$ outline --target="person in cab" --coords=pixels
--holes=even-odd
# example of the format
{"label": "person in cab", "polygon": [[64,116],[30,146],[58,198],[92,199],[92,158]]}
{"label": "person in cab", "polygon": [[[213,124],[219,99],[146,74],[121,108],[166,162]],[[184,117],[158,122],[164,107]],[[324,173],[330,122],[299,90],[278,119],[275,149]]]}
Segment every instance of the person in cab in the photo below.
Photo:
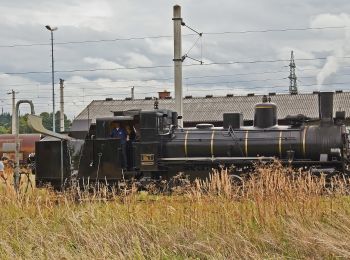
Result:
{"label": "person in cab", "polygon": [[120,139],[122,160],[121,161],[121,165],[123,169],[126,169],[127,165],[127,152],[126,148],[127,142],[127,132],[121,127],[119,122],[113,122],[113,128],[111,132],[111,137]]}

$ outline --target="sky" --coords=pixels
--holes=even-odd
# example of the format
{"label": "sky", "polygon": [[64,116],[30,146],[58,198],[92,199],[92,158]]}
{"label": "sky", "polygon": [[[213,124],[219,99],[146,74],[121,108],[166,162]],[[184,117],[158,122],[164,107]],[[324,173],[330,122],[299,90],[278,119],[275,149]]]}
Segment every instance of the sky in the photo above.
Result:
{"label": "sky", "polygon": [[[45,29],[45,25],[57,26],[58,30],[54,32],[54,44],[56,111],[59,106],[59,79],[65,79],[65,110],[69,118],[76,117],[90,101],[108,98],[123,99],[130,96],[130,89],[134,85],[136,98],[157,96],[157,91],[170,90],[173,97],[173,5],[181,4],[183,21],[197,32],[204,33],[201,37],[186,27],[182,27],[183,43],[182,52],[190,57],[183,61],[183,83],[184,95],[203,96],[210,94],[217,96],[229,94],[244,95],[248,93],[265,94],[270,92],[287,93],[289,85],[289,64],[290,52],[294,50],[298,88],[301,93],[319,90],[350,90],[350,1],[346,0],[283,0],[248,0],[244,1],[234,0],[189,0],[185,1],[143,0],[63,0],[57,1],[30,0],[0,0],[0,107],[6,112],[11,110],[11,96],[6,93],[16,90],[18,99],[29,99],[33,101],[37,112],[52,111],[51,58],[50,32]],[[29,112],[24,104],[21,113]],[[204,61],[202,65],[196,60]]]}

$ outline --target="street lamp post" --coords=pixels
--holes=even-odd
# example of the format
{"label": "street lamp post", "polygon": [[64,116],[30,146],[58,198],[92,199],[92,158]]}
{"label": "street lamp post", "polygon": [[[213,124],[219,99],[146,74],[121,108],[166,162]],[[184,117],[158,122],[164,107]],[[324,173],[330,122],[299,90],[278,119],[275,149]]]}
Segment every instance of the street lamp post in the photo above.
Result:
{"label": "street lamp post", "polygon": [[54,62],[53,45],[53,31],[57,30],[59,28],[55,27],[51,27],[50,25],[46,25],[45,28],[50,31],[51,35],[51,51],[52,69],[52,102],[53,108],[52,112],[53,122],[53,132],[56,132],[55,125],[55,100],[54,83]]}

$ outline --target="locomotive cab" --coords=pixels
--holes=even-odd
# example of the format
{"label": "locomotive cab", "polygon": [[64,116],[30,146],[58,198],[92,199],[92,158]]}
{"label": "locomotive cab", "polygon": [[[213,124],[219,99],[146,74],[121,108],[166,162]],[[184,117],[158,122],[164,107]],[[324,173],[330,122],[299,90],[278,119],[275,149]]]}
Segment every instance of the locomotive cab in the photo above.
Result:
{"label": "locomotive cab", "polygon": [[[116,116],[96,119],[95,134],[90,134],[88,138],[85,141],[79,166],[78,175],[79,178],[98,180],[108,179],[111,180],[117,180],[122,178],[122,168],[133,168],[134,161],[133,158],[133,151],[132,147],[128,147],[128,151],[126,148],[126,144],[122,143],[121,139],[112,137],[112,131],[116,124],[125,131],[127,129],[137,129],[139,124],[139,116],[135,115],[131,115],[127,116]],[[137,139],[136,134],[138,131],[134,130],[135,135],[133,140]]]}
{"label": "locomotive cab", "polygon": [[[140,110],[136,111],[126,111],[122,113],[116,112],[117,116],[96,119],[96,126],[95,135],[90,135],[91,137],[86,140],[82,154],[79,167],[79,178],[87,178],[99,180],[119,180],[126,176],[134,176],[141,173],[154,172],[158,171],[158,159],[160,152],[160,139],[171,137],[171,130],[177,121],[173,117],[177,118],[177,114],[169,110],[163,110],[143,111]],[[126,145],[120,138],[112,137],[112,132],[116,125],[128,134]],[[134,136],[131,138],[130,130]]]}

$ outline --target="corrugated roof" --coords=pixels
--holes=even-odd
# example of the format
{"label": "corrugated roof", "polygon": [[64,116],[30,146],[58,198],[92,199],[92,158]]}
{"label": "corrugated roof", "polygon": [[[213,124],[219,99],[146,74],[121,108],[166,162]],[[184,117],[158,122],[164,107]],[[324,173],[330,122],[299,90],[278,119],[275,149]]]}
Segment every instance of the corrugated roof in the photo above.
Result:
{"label": "corrugated roof", "polygon": [[[201,97],[187,98],[184,99],[184,113],[183,117],[185,122],[211,122],[222,121],[222,114],[226,112],[242,112],[245,120],[253,120],[253,109],[254,105],[262,101],[262,95],[256,95],[254,96],[240,96],[226,97],[226,96],[206,98]],[[318,118],[318,94],[309,93],[296,95],[284,94],[278,94],[271,97],[271,101],[275,103],[278,107],[278,118],[281,119],[289,115],[303,114],[312,118]],[[114,111],[123,111],[132,109],[153,110],[154,100],[137,99],[139,100],[111,100],[113,101],[98,100],[92,101],[74,120],[91,119],[94,123],[96,118],[112,116]],[[338,110],[345,110],[347,117],[350,115],[350,92],[334,93],[334,112]],[[175,99],[166,99],[164,100],[159,100],[159,108],[175,110]]]}

